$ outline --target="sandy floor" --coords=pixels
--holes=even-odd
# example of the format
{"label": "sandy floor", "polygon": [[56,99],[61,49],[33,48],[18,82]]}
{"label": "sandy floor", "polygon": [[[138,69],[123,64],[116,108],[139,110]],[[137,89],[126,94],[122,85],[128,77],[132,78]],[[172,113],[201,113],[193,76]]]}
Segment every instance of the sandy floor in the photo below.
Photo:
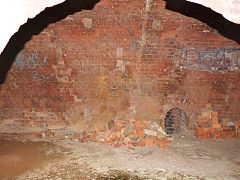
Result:
{"label": "sandy floor", "polygon": [[21,180],[32,179],[84,179],[137,179],[220,179],[224,179],[228,180],[235,179],[240,179],[240,140],[235,139],[219,140],[198,140],[194,138],[176,138],[173,143],[169,144],[166,148],[162,149],[155,146],[147,147],[139,147],[134,150],[122,147],[118,148],[91,143],[80,143],[73,141],[60,141],[51,143],[41,142],[21,142],[0,140],[0,179],[17,179]]}

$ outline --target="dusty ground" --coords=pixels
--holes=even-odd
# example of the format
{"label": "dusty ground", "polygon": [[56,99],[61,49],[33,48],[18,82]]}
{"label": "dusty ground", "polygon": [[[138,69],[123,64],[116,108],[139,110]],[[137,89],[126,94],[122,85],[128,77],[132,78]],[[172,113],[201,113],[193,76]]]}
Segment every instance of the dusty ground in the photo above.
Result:
{"label": "dusty ground", "polygon": [[17,179],[21,180],[32,179],[43,179],[47,180],[54,179],[117,179],[172,179],[224,179],[228,180],[235,179],[240,179],[240,139],[212,140],[198,140],[194,138],[175,138],[174,142],[170,144],[165,148],[161,149],[155,146],[147,147],[137,147],[135,151],[123,147],[117,148],[91,143],[80,143],[73,141],[66,140],[51,143],[26,141],[18,137],[17,140],[21,140],[21,142],[10,140],[6,137],[0,143],[0,179]]}

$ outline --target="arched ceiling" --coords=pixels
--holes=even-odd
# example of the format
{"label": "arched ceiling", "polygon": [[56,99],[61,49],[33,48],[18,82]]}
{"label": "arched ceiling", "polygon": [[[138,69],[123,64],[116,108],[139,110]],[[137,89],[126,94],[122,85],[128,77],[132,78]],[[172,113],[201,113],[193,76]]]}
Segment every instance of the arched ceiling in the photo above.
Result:
{"label": "arched ceiling", "polygon": [[1,38],[0,49],[0,53],[2,52],[11,37],[14,33],[18,31],[19,27],[23,24],[27,22],[28,18],[33,18],[47,7],[50,7],[63,2],[64,0],[11,0],[3,1],[4,0],[0,1],[0,11],[1,15],[0,17],[1,21],[0,40]]}
{"label": "arched ceiling", "polygon": [[[50,0],[52,1],[46,0],[8,0],[6,1],[0,1],[1,25],[0,40],[1,38],[0,49],[0,53],[2,52],[11,37],[14,33],[18,31],[19,27],[23,24],[27,22],[28,18],[33,18],[47,7],[50,7],[61,3],[66,0]],[[226,18],[232,22],[240,24],[240,0],[186,0],[188,1],[204,5],[204,6],[209,7],[215,11],[222,14]]]}

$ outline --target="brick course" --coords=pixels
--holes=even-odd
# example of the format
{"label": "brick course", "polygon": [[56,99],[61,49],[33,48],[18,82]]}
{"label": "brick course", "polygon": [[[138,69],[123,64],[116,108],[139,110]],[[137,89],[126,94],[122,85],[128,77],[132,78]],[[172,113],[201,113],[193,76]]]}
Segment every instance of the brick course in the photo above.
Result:
{"label": "brick course", "polygon": [[214,111],[218,112],[218,118],[229,117],[235,121],[240,121],[240,71],[236,68],[240,68],[240,47],[237,43],[222,36],[214,29],[200,21],[169,10],[165,9],[166,1],[151,1],[135,0],[129,1],[105,0],[100,2],[91,10],[86,10],[68,16],[64,19],[50,25],[39,34],[33,36],[16,58],[14,64],[9,72],[5,83],[0,85],[0,131],[36,129],[57,128],[67,127],[73,129],[81,129],[87,127],[98,127],[114,119],[124,119],[128,118],[143,119],[163,123],[164,117],[169,109],[178,107],[186,111],[189,119],[189,129],[193,127],[199,109],[210,103]]}

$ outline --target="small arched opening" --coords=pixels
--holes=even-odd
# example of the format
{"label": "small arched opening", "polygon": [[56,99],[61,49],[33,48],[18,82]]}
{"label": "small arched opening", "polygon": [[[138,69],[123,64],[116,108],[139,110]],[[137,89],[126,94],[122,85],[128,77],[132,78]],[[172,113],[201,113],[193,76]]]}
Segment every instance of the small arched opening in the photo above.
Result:
{"label": "small arched opening", "polygon": [[172,108],[167,112],[164,123],[167,134],[181,134],[183,132],[187,131],[187,115],[185,111],[179,108]]}

